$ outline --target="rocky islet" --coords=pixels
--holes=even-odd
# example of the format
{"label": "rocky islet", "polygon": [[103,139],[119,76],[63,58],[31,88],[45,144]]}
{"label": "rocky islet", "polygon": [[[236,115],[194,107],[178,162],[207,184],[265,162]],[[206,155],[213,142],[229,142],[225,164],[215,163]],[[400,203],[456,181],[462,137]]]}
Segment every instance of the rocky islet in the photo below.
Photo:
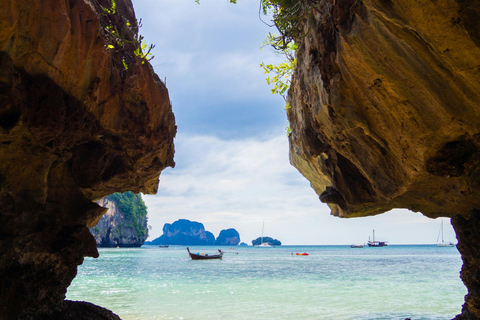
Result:
{"label": "rocky islet", "polygon": [[220,235],[216,238],[211,232],[207,231],[202,223],[185,219],[180,219],[170,224],[171,223],[166,223],[163,228],[163,235],[153,240],[145,243],[151,245],[238,245],[240,242],[240,234],[233,228],[221,230]]}

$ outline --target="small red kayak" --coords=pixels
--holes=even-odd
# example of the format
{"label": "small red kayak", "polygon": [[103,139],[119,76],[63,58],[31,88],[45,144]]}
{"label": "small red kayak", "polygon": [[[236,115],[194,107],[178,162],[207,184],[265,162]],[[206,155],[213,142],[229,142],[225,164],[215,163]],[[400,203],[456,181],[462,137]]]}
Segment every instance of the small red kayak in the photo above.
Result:
{"label": "small red kayak", "polygon": [[298,253],[297,251],[296,255],[306,256],[310,255],[307,253]]}

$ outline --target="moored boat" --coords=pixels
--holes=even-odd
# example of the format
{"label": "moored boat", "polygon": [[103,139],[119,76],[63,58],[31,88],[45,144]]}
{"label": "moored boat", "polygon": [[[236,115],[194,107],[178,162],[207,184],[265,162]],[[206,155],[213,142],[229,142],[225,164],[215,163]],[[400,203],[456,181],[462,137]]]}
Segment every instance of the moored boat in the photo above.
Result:
{"label": "moored boat", "polygon": [[[261,244],[253,246],[256,247],[273,247],[266,242],[262,242]],[[262,238],[263,240],[263,237]]]}
{"label": "moored boat", "polygon": [[[441,228],[437,237],[437,247],[453,247],[454,245],[454,243],[450,242],[446,242],[444,241],[443,232],[443,219],[441,222]],[[440,231],[441,233],[441,242],[438,241],[440,236]]]}
{"label": "moored boat", "polygon": [[187,250],[192,260],[203,260],[218,259],[222,259],[223,255],[222,251],[221,250],[217,250],[219,251],[219,254],[215,254],[197,253],[191,253],[189,249],[189,247],[187,247]]}
{"label": "moored boat", "polygon": [[267,242],[263,242],[264,225],[264,221],[262,225],[262,230],[261,243],[258,245],[254,245],[254,247],[265,247],[263,248],[273,247]]}
{"label": "moored boat", "polygon": [[365,246],[362,244],[353,244],[349,247],[354,248],[362,248]]}
{"label": "moored boat", "polygon": [[373,241],[370,241],[370,239],[367,243],[369,247],[382,247],[387,246],[387,245],[386,241],[375,241],[375,232],[373,229]]}

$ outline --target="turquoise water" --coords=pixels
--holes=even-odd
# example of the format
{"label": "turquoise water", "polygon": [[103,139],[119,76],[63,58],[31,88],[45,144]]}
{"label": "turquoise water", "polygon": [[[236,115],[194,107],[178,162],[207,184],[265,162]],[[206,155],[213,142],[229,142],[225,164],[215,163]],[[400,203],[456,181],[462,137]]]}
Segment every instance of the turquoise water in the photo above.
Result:
{"label": "turquoise water", "polygon": [[[225,254],[223,260],[191,261],[185,247],[175,246],[166,249],[155,246],[146,246],[134,249],[99,249],[100,255],[98,259],[87,258],[82,266],[78,267],[78,274],[68,290],[67,299],[88,301],[112,310],[125,320],[162,319],[203,320],[210,319],[295,320],[299,319],[334,320],[402,320],[408,317],[414,320],[444,320],[451,319],[460,312],[466,290],[459,277],[462,261],[456,247],[440,248],[433,246],[391,246],[383,248],[365,248],[354,249],[347,246],[312,246],[300,247],[286,246],[270,248],[236,247],[235,252]],[[192,247],[192,252],[214,252],[218,247]],[[309,256],[291,256],[296,252],[308,252]],[[225,251],[234,251],[224,246]]]}

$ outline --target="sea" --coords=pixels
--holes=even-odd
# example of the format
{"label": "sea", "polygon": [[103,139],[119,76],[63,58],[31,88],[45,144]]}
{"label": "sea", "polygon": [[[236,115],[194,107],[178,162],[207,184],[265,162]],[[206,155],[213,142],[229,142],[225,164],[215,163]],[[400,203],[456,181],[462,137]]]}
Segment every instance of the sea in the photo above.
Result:
{"label": "sea", "polygon": [[[456,247],[438,247],[434,245],[391,245],[380,248],[352,248],[348,246],[283,246],[268,248],[244,247],[190,247],[191,252],[215,253],[219,248],[226,252],[221,260],[192,261],[189,257],[185,246],[126,248],[99,248],[100,258],[87,258],[78,269],[78,274],[67,291],[67,299],[90,302],[111,310],[125,320],[169,319],[184,320],[302,320],[403,320],[407,318],[414,320],[448,320],[460,313],[467,291],[459,277],[462,264],[461,257]],[[309,255],[296,255],[297,251]]]}

